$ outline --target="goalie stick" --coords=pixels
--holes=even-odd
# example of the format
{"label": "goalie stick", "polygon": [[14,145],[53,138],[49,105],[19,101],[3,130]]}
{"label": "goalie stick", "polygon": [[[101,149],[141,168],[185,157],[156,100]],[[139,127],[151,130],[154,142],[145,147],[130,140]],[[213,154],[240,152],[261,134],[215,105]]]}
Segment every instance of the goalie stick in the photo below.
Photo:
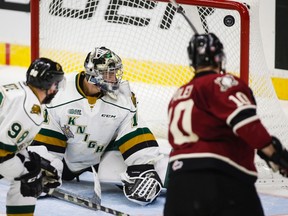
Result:
{"label": "goalie stick", "polygon": [[99,200],[98,204],[99,203],[101,202],[101,188],[99,178],[97,173],[94,167],[95,166],[91,166],[91,167],[93,174],[94,186],[95,198]]}
{"label": "goalie stick", "polygon": [[175,7],[177,12],[181,14],[188,23],[196,35],[197,33],[198,35],[198,32],[194,25],[193,24],[186,15],[184,11],[183,7],[180,6],[176,1],[177,0],[169,0],[171,4]]}
{"label": "goalie stick", "polygon": [[113,215],[120,216],[130,216],[130,215],[113,209],[103,206],[98,203],[93,199],[89,198],[80,197],[77,195],[65,190],[60,188],[55,188],[57,189],[50,189],[48,193],[51,196],[77,205],[93,210],[99,210]]}

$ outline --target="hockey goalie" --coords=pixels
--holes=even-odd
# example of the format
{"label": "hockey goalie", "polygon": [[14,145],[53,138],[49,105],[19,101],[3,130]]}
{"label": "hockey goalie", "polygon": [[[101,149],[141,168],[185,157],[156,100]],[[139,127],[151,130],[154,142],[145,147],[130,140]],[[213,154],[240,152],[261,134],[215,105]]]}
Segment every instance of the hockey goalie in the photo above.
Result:
{"label": "hockey goalie", "polygon": [[44,125],[34,140],[32,149],[39,152],[41,148],[46,147],[48,151],[62,159],[64,166],[62,174],[62,180],[70,181],[78,177],[83,173],[95,169],[101,181],[119,183],[123,184],[123,192],[128,199],[142,205],[147,205],[155,200],[163,187],[164,174],[157,171],[159,162],[164,160],[158,144],[153,134],[137,113],[137,104],[135,96],[130,89],[128,81],[122,81],[123,70],[121,58],[111,50],[104,47],[97,47],[88,53],[84,63],[85,71],[72,73],[67,75],[65,89],[57,95],[52,103],[46,106],[46,116]]}

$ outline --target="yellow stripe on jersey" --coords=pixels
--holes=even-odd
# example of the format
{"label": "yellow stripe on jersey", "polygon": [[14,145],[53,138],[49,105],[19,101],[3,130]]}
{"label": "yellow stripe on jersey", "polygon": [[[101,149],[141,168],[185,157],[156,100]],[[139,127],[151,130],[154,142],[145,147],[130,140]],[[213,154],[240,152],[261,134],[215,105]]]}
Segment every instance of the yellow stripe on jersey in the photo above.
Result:
{"label": "yellow stripe on jersey", "polygon": [[5,157],[10,154],[12,154],[14,153],[6,150],[0,149],[0,158],[3,157]]}
{"label": "yellow stripe on jersey", "polygon": [[39,142],[48,144],[61,147],[66,148],[67,144],[66,141],[64,141],[60,139],[54,137],[50,137],[48,136],[42,135],[38,133],[35,137],[34,140]]}
{"label": "yellow stripe on jersey", "polygon": [[144,142],[150,141],[151,140],[155,140],[155,138],[153,134],[149,133],[147,134],[141,134],[127,141],[120,146],[119,149],[122,154],[126,152],[128,150],[135,146],[135,145],[140,144]]}

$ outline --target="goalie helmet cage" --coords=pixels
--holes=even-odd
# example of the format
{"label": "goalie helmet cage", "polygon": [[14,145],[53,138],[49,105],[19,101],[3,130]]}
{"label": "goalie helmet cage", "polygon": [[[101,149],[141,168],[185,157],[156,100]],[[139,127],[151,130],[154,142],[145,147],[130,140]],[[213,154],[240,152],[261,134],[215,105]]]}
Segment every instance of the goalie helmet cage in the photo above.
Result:
{"label": "goalie helmet cage", "polygon": [[[193,34],[192,29],[182,15],[176,12],[176,8],[168,1],[132,0],[49,0],[42,1],[31,0],[31,58],[35,60],[38,56],[51,58],[62,64],[65,72],[82,71],[86,54],[96,47],[105,46],[113,50],[122,58],[124,67],[124,79],[128,80],[139,101],[138,106],[139,113],[159,140],[162,138],[167,139],[168,116],[167,111],[168,104],[173,94],[178,87],[191,79],[192,74],[187,55],[187,45]],[[288,126],[288,121],[279,103],[270,78],[270,73],[267,68],[264,55],[259,27],[259,0],[246,0],[245,3],[219,0],[178,0],[178,4],[184,9],[186,15],[191,21],[199,33],[212,32],[216,34],[223,43],[227,59],[226,70],[242,78],[253,89],[258,105],[258,113],[270,133],[276,136],[287,146]],[[260,182],[285,181],[279,175],[271,172],[263,161],[256,157],[256,163],[259,173],[259,178],[266,180]]]}

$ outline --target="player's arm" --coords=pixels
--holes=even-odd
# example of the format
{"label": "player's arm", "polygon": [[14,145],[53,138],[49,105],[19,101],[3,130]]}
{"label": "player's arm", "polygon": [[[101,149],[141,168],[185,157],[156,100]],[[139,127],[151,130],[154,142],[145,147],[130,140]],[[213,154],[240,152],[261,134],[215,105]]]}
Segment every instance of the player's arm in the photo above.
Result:
{"label": "player's arm", "polygon": [[[154,167],[155,162],[162,156],[159,153],[159,146],[153,134],[150,130],[135,112],[131,112],[122,123],[119,129],[116,140],[114,144],[118,147],[122,155],[127,166],[127,171],[121,174],[121,179],[123,183],[123,191],[125,195],[129,200],[142,205],[146,205],[154,201],[159,194],[162,188],[162,183],[160,178]],[[135,104],[135,98],[134,94],[132,98]]]}
{"label": "player's arm", "polygon": [[[7,151],[1,149],[0,152],[0,153],[2,156],[0,158],[0,175],[7,179],[11,181],[12,180],[16,177],[20,176],[23,172],[25,168],[24,167],[23,163],[20,158],[13,153],[11,153],[7,154]],[[6,156],[3,156],[4,155]]]}
{"label": "player's arm", "polygon": [[148,128],[139,128],[135,130],[128,133],[116,142],[119,146],[119,149],[122,155],[127,166],[128,166],[126,172],[121,175],[121,179],[123,183],[123,190],[125,195],[129,200],[137,203],[142,205],[146,205],[152,202],[156,199],[162,188],[162,183],[160,178],[153,165],[161,156],[159,153],[159,147],[154,137],[151,132]]}
{"label": "player's arm", "polygon": [[[138,164],[145,164],[152,163],[154,159],[158,157],[159,153],[159,146],[157,142],[155,137],[144,121],[142,120],[140,115],[137,110],[137,102],[135,94],[126,86],[122,84],[120,89],[127,99],[127,108],[124,112],[125,117],[119,126],[115,134],[115,142],[113,143],[114,149],[119,149],[127,166]],[[129,84],[126,82],[127,86]],[[125,89],[125,94],[123,93]]]}
{"label": "player's arm", "polygon": [[255,99],[251,90],[245,83],[239,79],[233,76],[229,75],[224,75],[226,76],[219,77],[215,80],[212,87],[208,88],[209,92],[206,93],[212,96],[214,92],[214,97],[209,100],[209,107],[211,107],[212,112],[216,117],[221,119],[226,122],[227,125],[232,128],[234,134],[242,139],[254,149],[260,149],[267,145],[267,144],[271,142],[271,137],[270,135],[262,123],[257,113],[257,107]]}
{"label": "player's arm", "polygon": [[31,146],[45,146],[49,152],[59,156],[62,160],[63,155],[64,155],[67,144],[67,138],[66,134],[63,133],[65,132],[69,133],[69,128],[63,128],[59,125],[55,119],[57,118],[56,113],[55,114],[51,111],[47,109],[45,109],[45,120],[40,130],[36,136],[35,136]]}
{"label": "player's arm", "polygon": [[279,171],[280,174],[286,177],[288,176],[288,153],[286,149],[284,148],[279,139],[273,136],[272,139],[272,143],[268,145],[261,149],[257,150],[257,154],[261,157],[274,172]]}
{"label": "player's arm", "polygon": [[20,191],[23,196],[37,197],[41,194],[42,190],[42,178],[40,162],[40,155],[25,151],[27,150],[25,148],[20,152],[11,154],[12,157],[8,159],[7,157],[3,160],[1,160],[0,165],[0,175],[10,181],[20,181]]}
{"label": "player's arm", "polygon": [[[273,169],[273,171],[279,171],[283,176],[287,176],[288,162],[288,152],[283,147],[280,141],[276,137],[272,137],[262,123],[256,111],[257,109],[256,102],[253,93],[249,87],[245,85],[239,80],[230,79],[228,90],[226,87],[226,91],[223,91],[223,85],[218,82],[216,86],[215,92],[218,92],[218,97],[213,97],[217,99],[214,104],[216,109],[216,113],[222,114],[222,118],[226,119],[227,124],[232,128],[234,133],[255,149],[260,157],[265,160],[269,167]],[[232,85],[233,81],[235,85]]]}
{"label": "player's arm", "polygon": [[45,109],[45,121],[42,125],[42,127],[38,133],[34,138],[33,142],[28,148],[30,152],[35,152],[41,156],[41,166],[43,177],[43,184],[46,188],[55,188],[61,185],[61,177],[63,169],[63,163],[62,161],[66,146],[67,137],[63,133],[59,126],[52,115]]}

